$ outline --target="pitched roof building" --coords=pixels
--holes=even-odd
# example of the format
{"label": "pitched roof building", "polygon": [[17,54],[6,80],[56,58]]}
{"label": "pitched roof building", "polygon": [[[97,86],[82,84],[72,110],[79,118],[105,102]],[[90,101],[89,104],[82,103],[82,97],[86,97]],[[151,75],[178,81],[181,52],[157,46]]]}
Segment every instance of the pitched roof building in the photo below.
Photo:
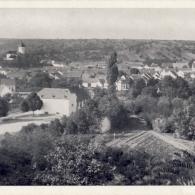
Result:
{"label": "pitched roof building", "polygon": [[45,113],[52,114],[59,114],[69,116],[78,109],[83,106],[84,102],[84,100],[78,97],[76,93],[72,92],[68,89],[56,88],[44,88],[38,92],[39,97],[40,97],[43,102],[43,106],[42,109]]}

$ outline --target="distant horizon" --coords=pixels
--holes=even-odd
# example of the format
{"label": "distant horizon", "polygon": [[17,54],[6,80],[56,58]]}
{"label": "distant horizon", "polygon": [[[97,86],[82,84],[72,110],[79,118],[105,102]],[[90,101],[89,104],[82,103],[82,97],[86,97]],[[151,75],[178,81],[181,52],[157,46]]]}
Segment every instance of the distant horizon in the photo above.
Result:
{"label": "distant horizon", "polygon": [[26,40],[124,40],[141,41],[188,41],[195,42],[195,38],[194,40],[186,39],[146,39],[130,38],[4,38],[0,37],[0,40],[17,40],[21,41]]}
{"label": "distant horizon", "polygon": [[158,9],[150,8],[93,8],[61,8],[57,9],[51,8],[52,9],[30,8],[5,8],[0,10],[0,16],[1,20],[0,25],[0,37],[3,39],[119,39],[142,40],[178,40],[191,41],[195,40],[195,9],[173,8],[156,8]]}

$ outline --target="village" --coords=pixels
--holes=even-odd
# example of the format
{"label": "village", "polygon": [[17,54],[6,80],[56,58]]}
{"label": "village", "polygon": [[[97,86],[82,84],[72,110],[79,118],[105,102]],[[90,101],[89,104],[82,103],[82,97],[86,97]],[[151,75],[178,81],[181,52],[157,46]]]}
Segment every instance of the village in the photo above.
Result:
{"label": "village", "polygon": [[[194,9],[172,9],[162,8],[115,8],[115,2],[112,3],[113,8],[89,8],[84,8],[81,2],[78,8],[71,7],[71,3],[67,2],[68,8],[54,7],[48,4],[48,8],[37,7],[19,8],[21,4],[17,2],[17,8],[10,9],[13,2],[5,9],[0,9],[0,78],[0,185],[7,186],[58,186],[128,186],[129,192],[133,194],[132,186],[178,186],[195,185],[195,37],[195,28],[194,24],[195,14]],[[31,6],[37,5],[32,1]],[[107,192],[106,188],[101,192]],[[128,4],[124,2],[122,6]]]}
{"label": "village", "polygon": [[[93,98],[94,94],[94,89],[98,88],[103,89],[108,89],[107,74],[107,61],[88,62],[80,64],[77,62],[73,62],[67,65],[65,62],[55,61],[51,59],[47,60],[42,59],[40,62],[44,66],[25,69],[14,67],[10,67],[0,66],[0,73],[1,77],[0,84],[0,96],[3,97],[9,96],[24,99],[28,97],[33,91],[26,89],[22,91],[21,87],[18,87],[18,83],[23,83],[30,80],[41,72],[47,74],[49,78],[58,81],[65,79],[73,83],[75,83],[76,87],[87,91],[88,96],[80,98],[78,93],[76,91],[72,92],[67,88],[56,87],[42,88],[37,91],[36,92],[42,101],[43,105],[40,110],[36,110],[37,120],[31,116],[32,112],[23,113],[20,109],[11,109],[7,115],[7,116],[1,118],[2,123],[0,126],[1,135],[2,134],[8,131],[13,132],[19,131],[24,126],[33,122],[38,124],[47,123],[56,118],[60,118],[64,115],[69,116],[83,106],[86,101],[89,97]],[[168,76],[174,79],[180,77],[191,83],[195,77],[195,60],[190,62],[161,63],[163,64],[152,63],[148,64],[143,62],[129,62],[118,64],[119,75],[115,84],[117,92],[119,95],[129,90],[132,83],[140,79],[144,80],[146,84],[152,79],[161,80]],[[24,56],[28,51],[28,47],[21,40],[16,51],[7,51],[3,59],[4,62],[15,61],[18,55]],[[13,119],[13,124],[9,119]],[[26,120],[29,122],[20,122]],[[13,98],[8,101],[13,101]]]}

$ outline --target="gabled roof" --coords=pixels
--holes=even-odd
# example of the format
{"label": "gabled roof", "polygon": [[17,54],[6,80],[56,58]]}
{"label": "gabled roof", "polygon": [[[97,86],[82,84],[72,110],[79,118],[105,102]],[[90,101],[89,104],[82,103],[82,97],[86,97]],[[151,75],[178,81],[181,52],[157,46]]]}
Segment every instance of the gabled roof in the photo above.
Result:
{"label": "gabled roof", "polygon": [[144,78],[148,80],[153,78],[153,76],[149,73],[145,73],[141,76]]}
{"label": "gabled roof", "polygon": [[82,71],[69,71],[71,72],[63,71],[59,71],[62,72],[63,77],[70,78],[81,78],[83,73]]}
{"label": "gabled roof", "polygon": [[177,73],[176,72],[171,70],[170,72],[176,77],[178,77]]}
{"label": "gabled roof", "polygon": [[55,88],[43,88],[42,90],[38,92],[38,94],[41,98],[46,99],[68,99],[69,95],[70,95],[70,91],[69,89]]}

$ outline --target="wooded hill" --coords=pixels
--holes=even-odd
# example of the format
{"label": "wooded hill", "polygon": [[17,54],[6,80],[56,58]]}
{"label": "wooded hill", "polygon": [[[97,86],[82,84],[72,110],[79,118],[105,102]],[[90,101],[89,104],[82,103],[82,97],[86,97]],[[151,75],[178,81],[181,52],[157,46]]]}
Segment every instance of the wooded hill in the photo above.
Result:
{"label": "wooded hill", "polygon": [[[72,62],[77,61],[81,62],[88,61],[99,61],[106,60],[112,51],[115,50],[117,51],[119,58],[120,62],[137,61],[145,61],[148,59],[155,59],[169,62],[174,61],[189,61],[195,58],[195,41],[176,41],[154,40],[127,40],[123,39],[119,40],[104,39],[91,39],[81,40],[77,39],[73,40],[58,39],[54,40],[29,39],[25,39],[21,41],[23,41],[27,47],[27,52],[37,56],[42,59],[51,59],[68,62]],[[6,52],[10,50],[16,50],[18,44],[21,40],[13,39],[0,39],[0,56],[2,59]]]}

